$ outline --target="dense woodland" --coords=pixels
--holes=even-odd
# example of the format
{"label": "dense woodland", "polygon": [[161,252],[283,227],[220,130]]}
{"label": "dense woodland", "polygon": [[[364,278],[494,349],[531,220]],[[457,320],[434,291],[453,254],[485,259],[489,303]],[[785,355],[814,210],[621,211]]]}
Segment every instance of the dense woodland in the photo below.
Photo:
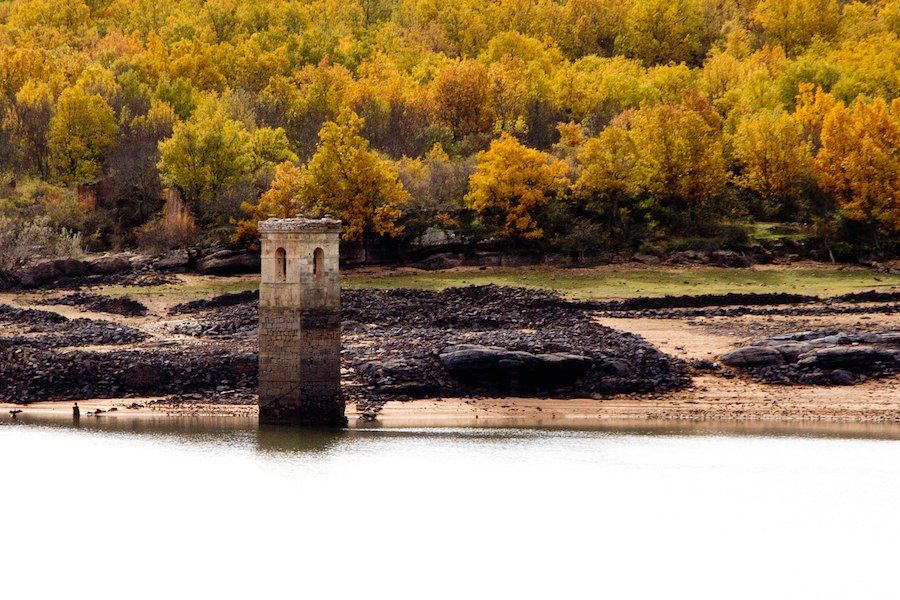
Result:
{"label": "dense woodland", "polygon": [[134,246],[160,250],[186,245],[222,243],[253,245],[256,219],[305,213],[340,216],[348,242],[390,239],[410,245],[426,231],[443,230],[468,241],[493,239],[517,248],[586,252],[603,249],[682,248],[700,244],[741,244],[749,222],[774,221],[795,224],[827,254],[840,258],[897,252],[900,227],[900,0],[860,2],[817,0],[16,0],[0,2],[0,248],[7,265],[37,252],[52,254]]}

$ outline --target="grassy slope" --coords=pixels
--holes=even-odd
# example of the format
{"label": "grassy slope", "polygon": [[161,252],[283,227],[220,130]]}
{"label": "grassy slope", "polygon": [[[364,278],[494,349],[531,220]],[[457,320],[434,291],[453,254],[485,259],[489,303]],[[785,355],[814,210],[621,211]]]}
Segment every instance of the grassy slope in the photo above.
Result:
{"label": "grassy slope", "polygon": [[783,269],[730,269],[709,267],[685,269],[658,268],[607,267],[600,269],[548,269],[465,271],[416,273],[350,275],[345,284],[349,287],[366,287],[387,288],[406,287],[437,289],[453,286],[490,283],[556,289],[573,298],[611,298],[737,292],[792,292],[827,296],[869,289],[900,289],[900,275],[884,275],[865,269],[837,269],[820,267]]}
{"label": "grassy slope", "polygon": [[[377,271],[369,270],[345,272],[343,286],[350,288],[393,288],[408,287],[437,290],[453,286],[495,283],[557,290],[573,298],[609,298],[737,292],[793,292],[826,296],[871,289],[886,290],[900,290],[900,275],[883,275],[870,270],[852,268],[840,269],[823,266],[808,266],[789,268],[726,269],[709,267],[693,268],[611,266],[592,269],[555,269],[549,268],[469,270],[425,272],[406,269],[395,271]],[[143,288],[110,286],[97,291],[110,295],[126,295],[137,298],[176,298],[180,301],[257,288],[259,278],[251,276],[211,278],[191,276],[183,283]]]}

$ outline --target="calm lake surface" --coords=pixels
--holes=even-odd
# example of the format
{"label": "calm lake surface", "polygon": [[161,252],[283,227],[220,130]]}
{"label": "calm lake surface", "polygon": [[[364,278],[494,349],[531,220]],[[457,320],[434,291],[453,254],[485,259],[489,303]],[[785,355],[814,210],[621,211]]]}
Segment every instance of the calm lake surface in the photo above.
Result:
{"label": "calm lake surface", "polygon": [[78,428],[64,421],[7,421],[4,416],[0,436],[3,523],[0,527],[0,594],[5,598],[344,598],[348,596],[438,598],[898,598],[897,555],[900,526],[900,429],[889,427],[782,428],[653,425],[586,431],[491,429],[351,430],[333,434],[261,428],[236,420],[84,420]]}

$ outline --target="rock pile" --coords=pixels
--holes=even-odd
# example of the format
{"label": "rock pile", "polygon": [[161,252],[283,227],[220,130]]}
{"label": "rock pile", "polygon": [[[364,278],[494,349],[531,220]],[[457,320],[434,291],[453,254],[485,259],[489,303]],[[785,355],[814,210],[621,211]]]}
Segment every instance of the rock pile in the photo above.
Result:
{"label": "rock pile", "polygon": [[855,333],[828,331],[822,332],[809,331],[780,335],[765,339],[722,355],[719,360],[726,365],[749,372],[756,378],[767,383],[801,383],[823,385],[844,385],[857,383],[872,378],[887,377],[900,372],[900,330],[865,333]]}
{"label": "rock pile", "polygon": [[0,323],[13,324],[21,332],[17,335],[0,337],[0,347],[8,347],[22,345],[38,348],[50,348],[75,347],[89,345],[121,345],[140,342],[147,338],[146,334],[136,329],[107,321],[83,318],[71,319],[54,312],[31,309],[22,309],[0,304]]}
{"label": "rock pile", "polygon": [[91,312],[102,312],[127,316],[145,316],[148,311],[147,307],[141,303],[128,297],[114,297],[78,292],[64,296],[40,300],[37,304],[48,305],[60,305],[75,306]]}
{"label": "rock pile", "polygon": [[202,352],[162,349],[121,350],[103,352],[57,352],[46,349],[18,345],[10,347],[0,347],[0,399],[7,402],[24,403],[40,400],[126,397],[175,393],[185,393],[253,388],[256,384],[257,363],[255,354],[234,352],[221,349],[207,349]]}
{"label": "rock pile", "polygon": [[[342,294],[344,366],[355,373],[368,391],[376,394],[413,396],[468,395],[473,393],[582,395],[656,391],[687,385],[684,363],[662,353],[637,336],[606,328],[592,321],[589,311],[550,292],[490,285],[453,288],[438,292],[403,289],[393,290],[344,290]],[[255,296],[247,294],[239,304],[234,297],[215,299],[201,306],[231,305],[204,310],[196,319],[177,323],[172,331],[195,336],[253,342],[258,321],[258,309]]]}

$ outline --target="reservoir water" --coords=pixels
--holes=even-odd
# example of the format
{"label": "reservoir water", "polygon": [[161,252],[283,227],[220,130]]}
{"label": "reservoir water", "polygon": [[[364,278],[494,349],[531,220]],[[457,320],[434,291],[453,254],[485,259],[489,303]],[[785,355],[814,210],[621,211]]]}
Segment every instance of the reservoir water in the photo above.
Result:
{"label": "reservoir water", "polygon": [[373,429],[329,433],[259,428],[239,420],[83,420],[79,428],[59,421],[4,421],[0,428],[2,523],[0,527],[0,594],[4,598],[488,598],[898,598],[897,559],[900,519],[900,429],[893,427],[777,428],[667,425],[613,426],[587,431],[524,429]]}

